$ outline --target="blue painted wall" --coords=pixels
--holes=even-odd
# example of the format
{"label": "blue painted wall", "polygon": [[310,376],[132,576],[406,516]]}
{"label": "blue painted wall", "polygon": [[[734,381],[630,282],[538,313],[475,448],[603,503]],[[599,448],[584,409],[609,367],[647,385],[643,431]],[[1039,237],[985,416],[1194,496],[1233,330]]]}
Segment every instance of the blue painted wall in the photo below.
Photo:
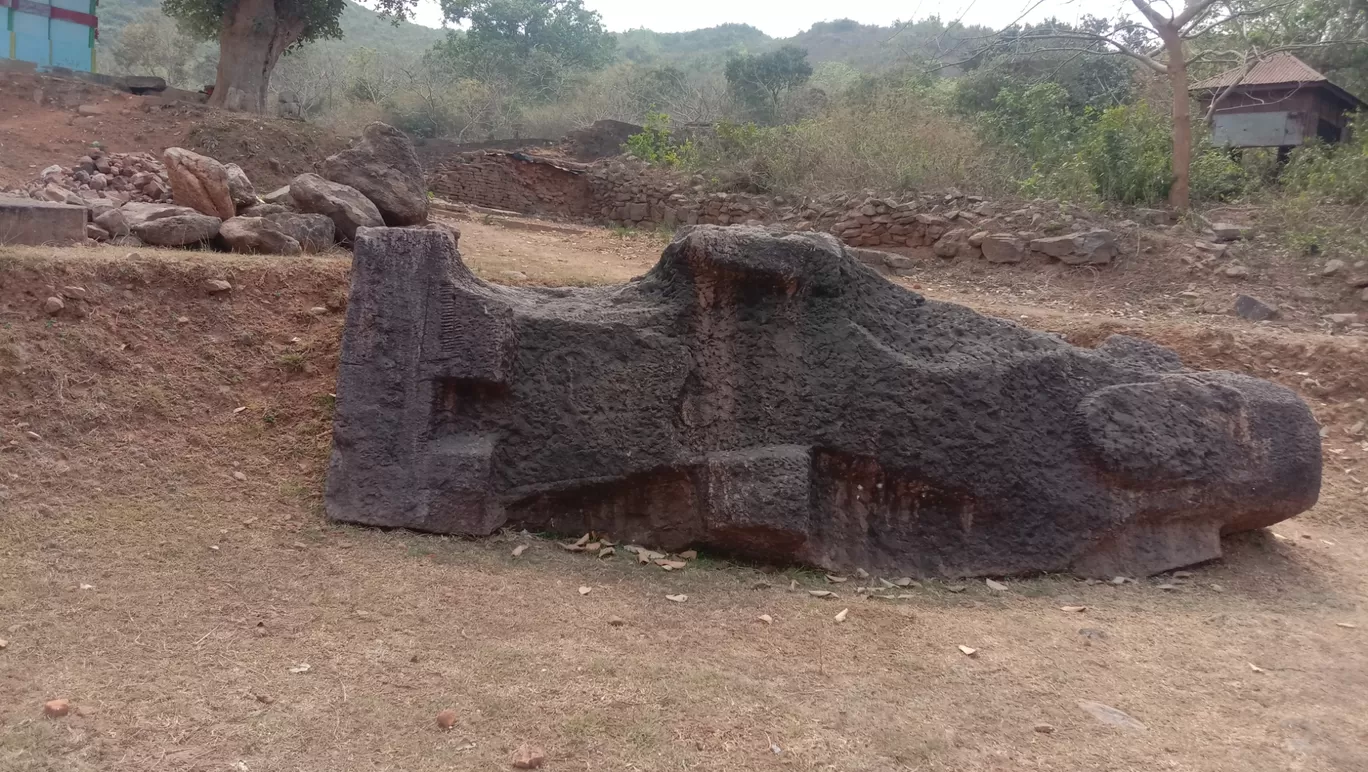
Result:
{"label": "blue painted wall", "polygon": [[[63,19],[53,19],[47,14],[11,7],[0,10],[8,25],[8,40],[0,41],[0,53],[9,58],[33,62],[40,66],[58,66],[80,71],[95,70],[94,45],[94,30],[86,25]],[[25,6],[44,6],[91,14],[95,14],[95,3],[90,0],[25,0]],[[10,0],[10,5],[17,6],[16,0]]]}

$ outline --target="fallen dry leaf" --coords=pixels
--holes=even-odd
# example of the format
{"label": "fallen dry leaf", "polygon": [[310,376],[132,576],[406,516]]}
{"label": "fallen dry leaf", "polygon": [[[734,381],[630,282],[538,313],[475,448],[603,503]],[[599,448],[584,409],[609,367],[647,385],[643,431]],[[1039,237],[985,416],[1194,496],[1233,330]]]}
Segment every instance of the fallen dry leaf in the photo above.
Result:
{"label": "fallen dry leaf", "polygon": [[579,594],[583,596],[589,594],[592,590],[592,588],[587,586],[580,586],[578,589]]}
{"label": "fallen dry leaf", "polygon": [[963,645],[958,645],[958,649],[966,656],[972,657],[979,653],[977,649]]}
{"label": "fallen dry leaf", "polygon": [[603,546],[601,542],[590,542],[584,546],[584,551],[589,552],[597,553]]}
{"label": "fallen dry leaf", "polygon": [[809,594],[814,597],[823,598],[834,598],[838,597],[835,592],[824,590],[809,590]]}
{"label": "fallen dry leaf", "polygon": [[574,542],[575,546],[583,547],[589,543],[591,539],[591,535],[587,533]]}
{"label": "fallen dry leaf", "polygon": [[830,583],[843,583],[848,581],[848,577],[839,576],[828,574],[825,577],[826,581]]}
{"label": "fallen dry leaf", "polygon": [[520,556],[528,549],[528,545],[519,545],[512,550],[512,556],[516,558]]}
{"label": "fallen dry leaf", "polygon": [[311,665],[307,663],[301,663],[297,665],[289,668],[289,672],[293,674],[301,674],[309,672],[311,669]]}
{"label": "fallen dry leaf", "polygon": [[758,620],[763,622],[766,624],[773,624],[773,618],[767,614],[763,614],[758,617]]}
{"label": "fallen dry leaf", "polygon": [[1102,703],[1091,701],[1078,701],[1077,705],[1083,710],[1091,715],[1100,722],[1113,726],[1138,731],[1144,731],[1148,728],[1142,723],[1122,711]]}
{"label": "fallen dry leaf", "polygon": [[9,643],[6,639],[0,639],[0,650],[4,650],[8,647]]}
{"label": "fallen dry leaf", "polygon": [[886,579],[880,578],[879,581],[884,588],[889,589],[896,589],[898,585]]}
{"label": "fallen dry leaf", "polygon": [[790,591],[796,591],[798,588],[798,582],[795,580],[791,580],[789,587]]}
{"label": "fallen dry leaf", "polygon": [[1157,589],[1164,591],[1176,591],[1179,589],[1176,585],[1169,583],[1165,583],[1157,585]]}
{"label": "fallen dry leaf", "polygon": [[861,568],[856,568],[855,572],[854,572],[857,577],[861,579],[867,579],[871,576],[865,569]]}
{"label": "fallen dry leaf", "polygon": [[952,593],[961,593],[967,590],[967,586],[963,585],[948,585],[945,589]]}
{"label": "fallen dry leaf", "polygon": [[917,584],[915,580],[909,577],[902,577],[897,579],[893,583],[898,587],[908,587]]}
{"label": "fallen dry leaf", "polygon": [[235,414],[239,414],[247,410],[247,406],[242,406],[237,408],[232,412]]}
{"label": "fallen dry leaf", "polygon": [[678,603],[683,603],[688,600],[688,596],[685,594],[678,594],[676,595],[669,595],[665,596],[667,600]]}
{"label": "fallen dry leaf", "polygon": [[1086,606],[1063,606],[1059,608],[1061,611],[1073,613],[1078,613],[1086,611],[1088,607]]}
{"label": "fallen dry leaf", "polygon": [[687,567],[687,562],[683,561],[676,561],[665,559],[655,560],[656,564],[665,570],[669,571],[682,569]]}
{"label": "fallen dry leaf", "polygon": [[600,559],[612,556],[615,554],[615,548],[611,546],[605,546],[598,551],[597,555]]}
{"label": "fallen dry leaf", "polygon": [[845,621],[848,615],[849,608],[846,608],[837,613],[834,618],[837,623],[841,623]]}
{"label": "fallen dry leaf", "polygon": [[566,543],[562,543],[561,545],[566,551],[580,553],[585,551],[585,547],[582,545]]}
{"label": "fallen dry leaf", "polygon": [[998,592],[1003,592],[1009,589],[1007,585],[989,578],[991,579],[985,579],[986,586],[991,590]]}
{"label": "fallen dry leaf", "polygon": [[[1344,622],[1339,622],[1335,624],[1339,627],[1349,629],[1357,629],[1357,625],[1352,623]],[[1,645],[0,648],[4,648]]]}
{"label": "fallen dry leaf", "polygon": [[1267,671],[1263,668],[1262,668],[1251,662],[1247,664],[1251,670],[1256,673],[1264,673]]}
{"label": "fallen dry leaf", "polygon": [[687,550],[678,554],[681,559],[690,560],[695,559],[699,556],[696,550]]}

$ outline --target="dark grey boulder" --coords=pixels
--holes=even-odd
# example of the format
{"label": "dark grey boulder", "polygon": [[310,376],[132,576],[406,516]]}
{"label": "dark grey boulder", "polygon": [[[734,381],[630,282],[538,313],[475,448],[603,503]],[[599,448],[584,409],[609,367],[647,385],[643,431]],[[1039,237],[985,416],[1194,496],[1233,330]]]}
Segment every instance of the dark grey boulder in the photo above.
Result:
{"label": "dark grey boulder", "polygon": [[577,535],[591,529],[669,551],[697,545],[760,559],[901,575],[958,576],[1070,571],[1092,576],[1145,575],[1219,557],[1221,535],[1266,526],[1312,507],[1319,493],[1321,462],[1319,430],[1306,404],[1286,388],[1240,374],[1187,372],[1172,352],[1135,338],[1114,337],[1092,350],[899,288],[857,261],[831,236],[708,226],[684,229],[648,275],[625,285],[587,288],[506,288],[476,279],[445,234],[417,229],[362,229],[358,234],[338,378],[334,444],[326,486],[326,511],[333,520],[477,536],[508,526]]}
{"label": "dark grey boulder", "polygon": [[332,219],[324,215],[283,212],[269,214],[264,217],[301,244],[304,252],[312,253],[325,251],[335,244],[335,225]]}
{"label": "dark grey boulder", "polygon": [[375,122],[365,127],[361,140],[353,147],[328,157],[322,165],[322,173],[327,179],[357,189],[376,205],[386,225],[400,226],[421,224],[427,220],[429,207],[425,177],[411,141],[402,131],[383,123]]}
{"label": "dark grey boulder", "polygon": [[356,189],[346,185],[330,181],[310,172],[294,178],[289,188],[291,197],[296,207],[302,212],[326,215],[334,222],[336,232],[341,239],[352,241],[359,227],[372,227],[384,225],[380,213],[373,203]]}
{"label": "dark grey boulder", "polygon": [[265,254],[296,255],[302,252],[301,244],[269,219],[259,217],[237,216],[223,222],[219,234],[222,241],[234,252],[250,254]]}

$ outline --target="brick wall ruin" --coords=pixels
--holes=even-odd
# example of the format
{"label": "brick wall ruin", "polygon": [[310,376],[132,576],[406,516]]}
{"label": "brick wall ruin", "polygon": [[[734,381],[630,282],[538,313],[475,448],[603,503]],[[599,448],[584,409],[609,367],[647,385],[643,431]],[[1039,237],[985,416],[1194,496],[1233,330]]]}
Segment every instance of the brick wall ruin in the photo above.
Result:
{"label": "brick wall ruin", "polygon": [[444,198],[485,207],[545,216],[556,216],[571,219],[595,219],[597,213],[591,205],[593,193],[585,172],[572,166],[518,152],[477,151],[456,154],[429,171],[429,189]]}

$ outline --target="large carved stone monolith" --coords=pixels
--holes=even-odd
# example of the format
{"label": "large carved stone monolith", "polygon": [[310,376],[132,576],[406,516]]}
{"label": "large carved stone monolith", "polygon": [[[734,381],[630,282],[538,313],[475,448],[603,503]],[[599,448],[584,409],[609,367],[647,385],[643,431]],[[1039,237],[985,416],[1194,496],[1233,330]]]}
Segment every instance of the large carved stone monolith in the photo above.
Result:
{"label": "large carved stone monolith", "polygon": [[1269,382],[1231,373],[1186,371],[1173,351],[1118,335],[1093,350],[907,291],[852,260],[837,241],[822,234],[775,235],[759,229],[700,227],[684,230],[649,275],[625,285],[566,289],[501,287],[475,278],[444,234],[419,229],[360,229],[338,381],[334,449],[327,480],[326,511],[334,520],[478,536],[509,526],[576,534],[591,529],[663,549],[703,546],[760,559],[923,576],[996,575],[1058,570],[1098,576],[1149,574],[1218,557],[1221,535],[1266,526],[1311,507],[1319,494],[1321,458],[1317,423],[1297,395]]}

